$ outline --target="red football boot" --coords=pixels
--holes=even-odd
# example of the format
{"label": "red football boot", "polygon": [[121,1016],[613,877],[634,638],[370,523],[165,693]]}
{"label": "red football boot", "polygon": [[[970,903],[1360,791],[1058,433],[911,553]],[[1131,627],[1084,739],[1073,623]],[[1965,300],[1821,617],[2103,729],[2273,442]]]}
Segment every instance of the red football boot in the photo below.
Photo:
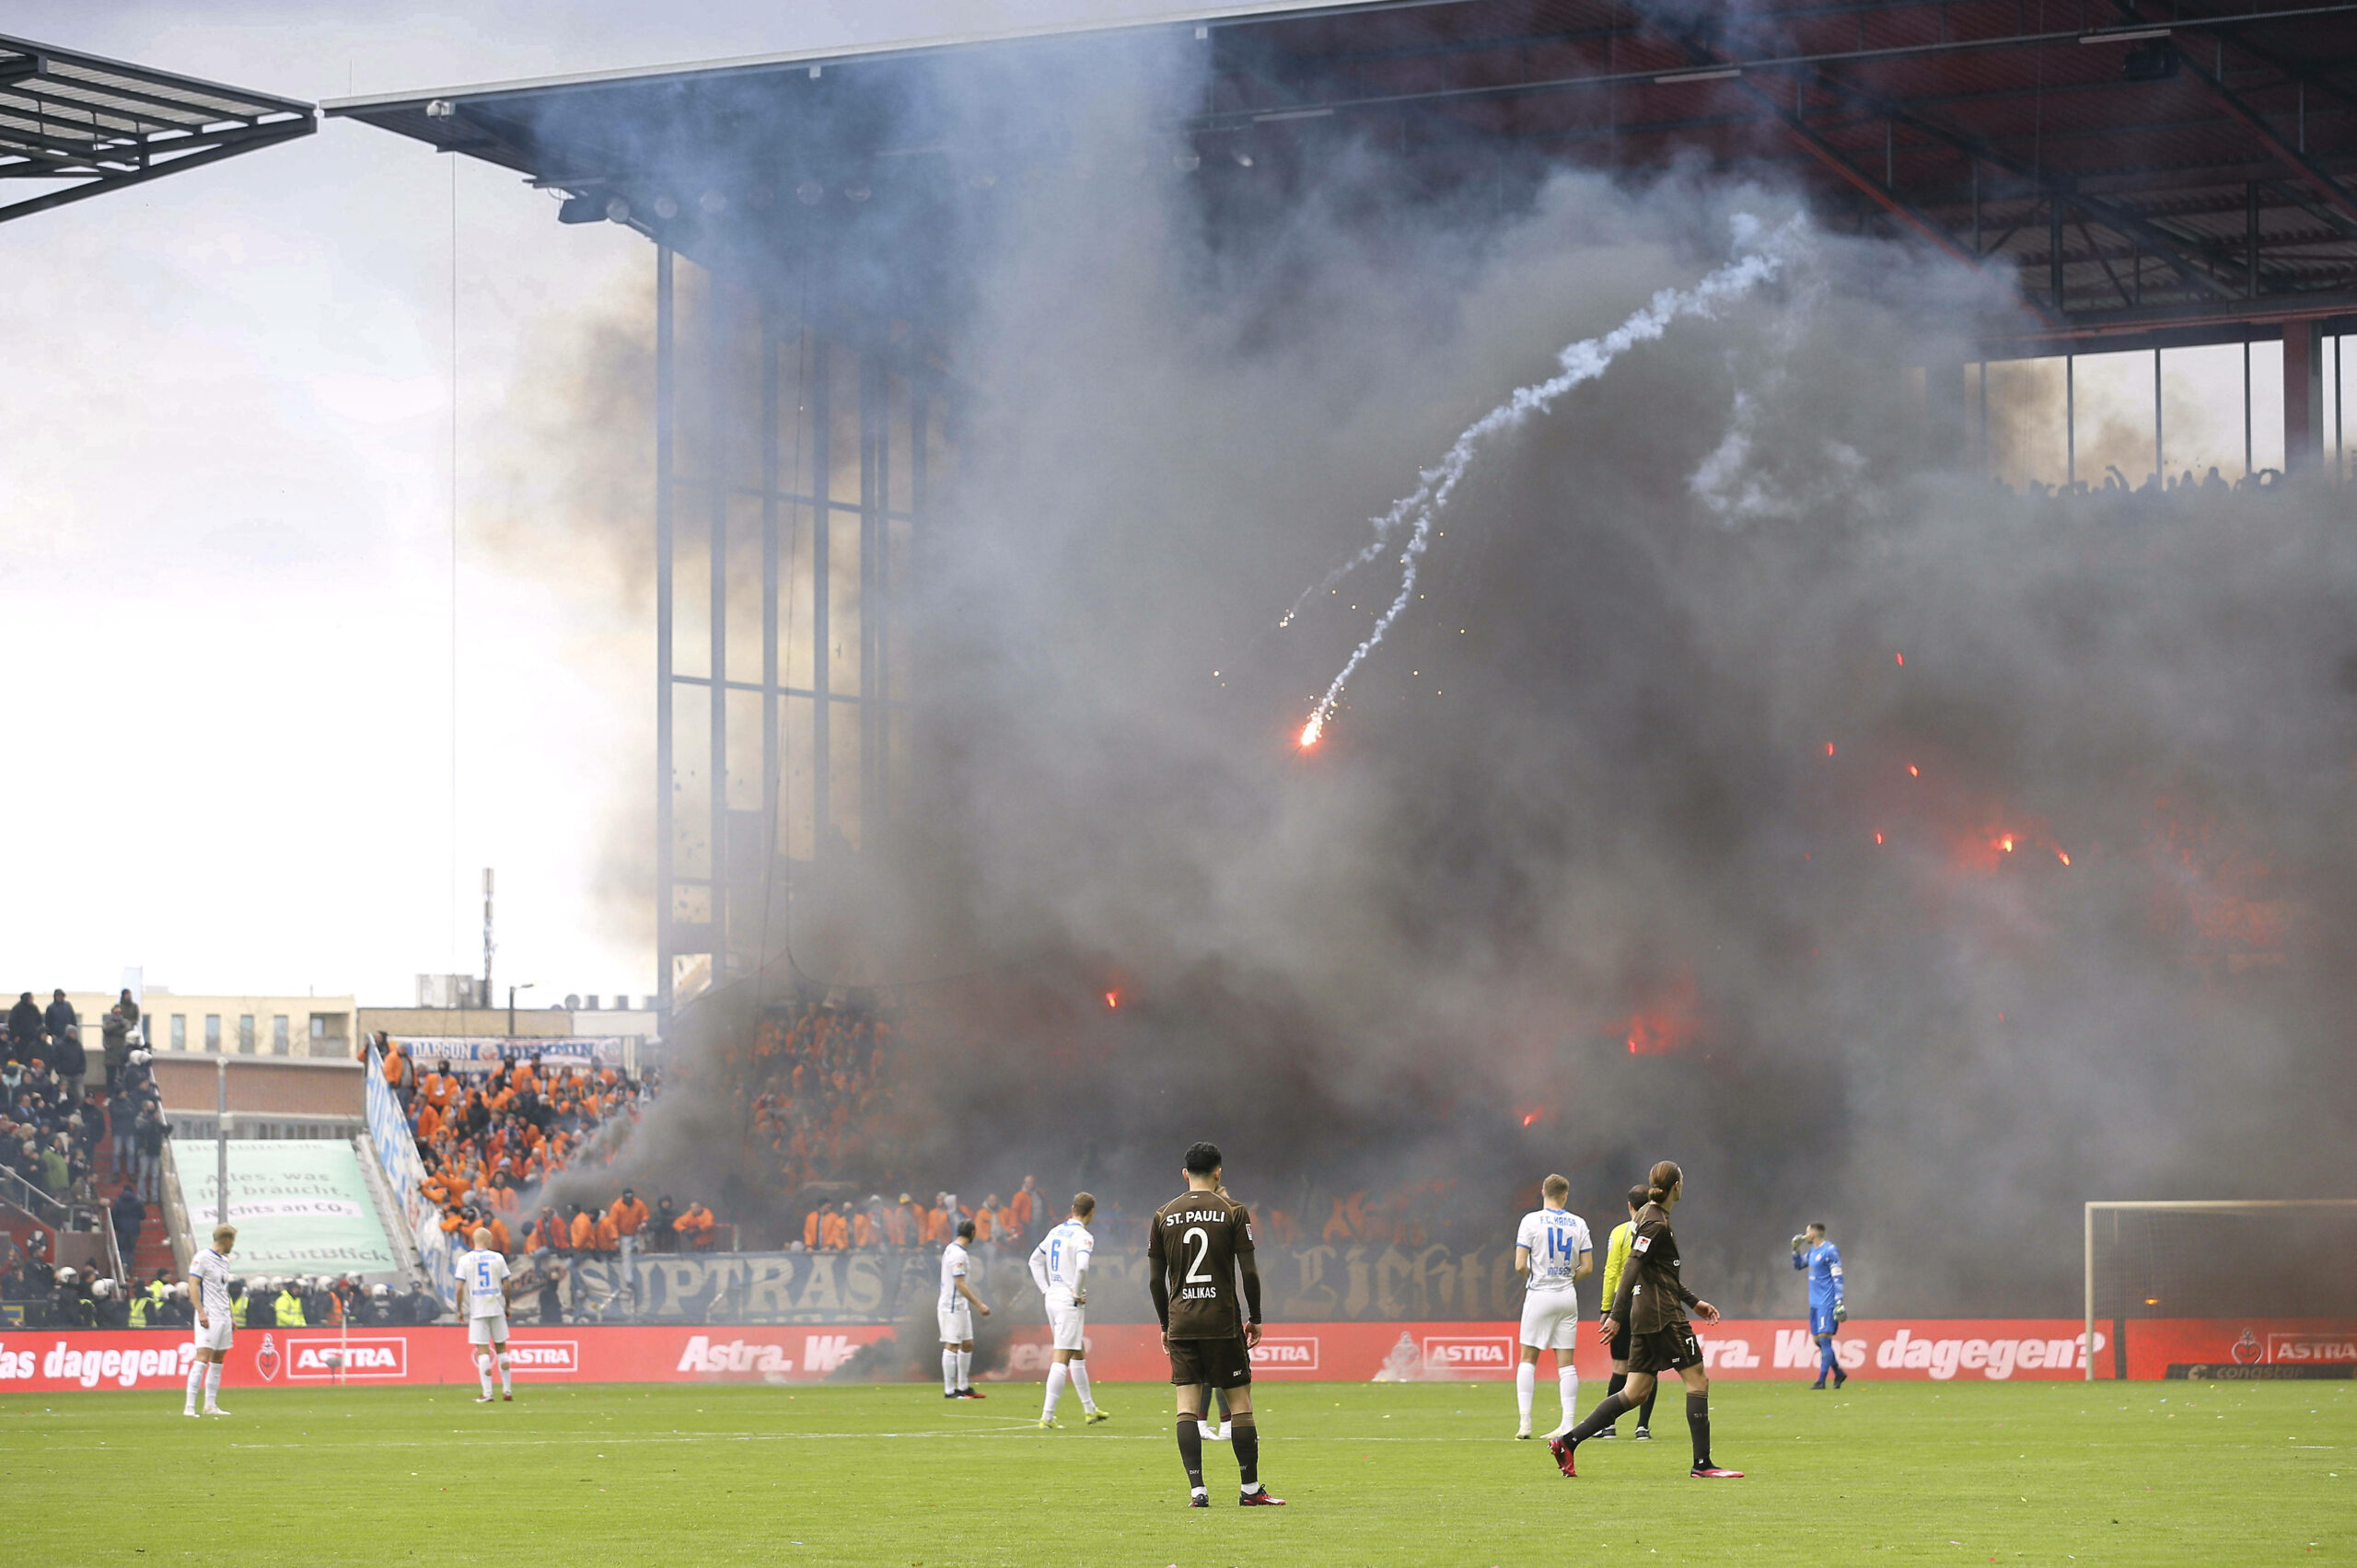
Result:
{"label": "red football boot", "polygon": [[1694,1468],[1690,1472],[1690,1478],[1713,1480],[1727,1479],[1744,1479],[1744,1472],[1711,1466]]}
{"label": "red football boot", "polygon": [[1575,1477],[1574,1448],[1568,1436],[1549,1439],[1548,1449],[1557,1463],[1561,1473],[1567,1478]]}

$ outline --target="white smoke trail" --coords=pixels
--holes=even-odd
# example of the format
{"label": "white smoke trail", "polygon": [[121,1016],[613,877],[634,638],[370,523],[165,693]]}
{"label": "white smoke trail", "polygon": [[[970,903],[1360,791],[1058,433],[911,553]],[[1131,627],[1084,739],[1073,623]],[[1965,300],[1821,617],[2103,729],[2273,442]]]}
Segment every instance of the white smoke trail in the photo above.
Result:
{"label": "white smoke trail", "polygon": [[1758,218],[1740,213],[1734,218],[1736,258],[1688,289],[1662,289],[1642,308],[1608,333],[1570,344],[1558,355],[1559,373],[1547,380],[1522,387],[1461,433],[1438,466],[1420,473],[1418,486],[1372,522],[1375,540],[1303,594],[1278,624],[1287,626],[1311,597],[1381,554],[1403,522],[1413,526],[1399,559],[1404,573],[1398,595],[1333,679],[1302,729],[1298,744],[1305,748],[1317,744],[1348,682],[1411,601],[1434,520],[1447,504],[1480,447],[1491,436],[1520,427],[1533,413],[1544,413],[1566,390],[1600,376],[1628,347],[1662,337],[1670,322],[1688,316],[1705,317],[1777,275],[1799,246],[1805,231],[1797,215],[1764,235]]}

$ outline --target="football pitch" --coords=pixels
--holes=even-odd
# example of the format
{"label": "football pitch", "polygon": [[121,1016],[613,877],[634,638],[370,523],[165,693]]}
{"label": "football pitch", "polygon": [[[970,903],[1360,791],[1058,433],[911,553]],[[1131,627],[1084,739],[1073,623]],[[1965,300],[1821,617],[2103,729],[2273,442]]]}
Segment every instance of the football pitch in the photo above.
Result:
{"label": "football pitch", "polygon": [[[227,1390],[227,1420],[186,1421],[177,1391],[0,1398],[0,1476],[9,1505],[5,1562],[25,1563],[521,1562],[870,1564],[921,1568],[1003,1563],[1207,1568],[1294,1565],[1887,1562],[2092,1564],[2345,1562],[2357,1556],[2357,1401],[2349,1384],[1856,1383],[1834,1395],[1791,1384],[1724,1384],[1713,1391],[1714,1457],[1747,1480],[1690,1481],[1685,1421],[1666,1395],[1651,1445],[1622,1439],[1584,1446],[1577,1481],[1554,1475],[1542,1443],[1513,1441],[1511,1386],[1263,1383],[1263,1479],[1288,1508],[1239,1510],[1226,1446],[1205,1445],[1211,1510],[1188,1511],[1162,1385],[1098,1385],[1112,1423],[1083,1430],[1068,1393],[1062,1431],[1037,1431],[1038,1384],[991,1385],[987,1400],[952,1403],[917,1386],[528,1386],[513,1404],[474,1405],[472,1388]],[[1541,1378],[1541,1428],[1554,1414],[1553,1388]]]}

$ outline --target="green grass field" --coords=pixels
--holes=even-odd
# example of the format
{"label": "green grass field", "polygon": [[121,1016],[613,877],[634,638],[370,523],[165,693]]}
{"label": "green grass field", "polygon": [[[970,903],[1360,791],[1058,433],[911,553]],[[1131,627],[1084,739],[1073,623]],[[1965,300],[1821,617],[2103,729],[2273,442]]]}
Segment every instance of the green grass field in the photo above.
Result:
{"label": "green grass field", "polygon": [[[1684,1422],[1665,1399],[1656,1442],[1589,1445],[1576,1481],[1555,1476],[1541,1444],[1514,1442],[1508,1385],[1262,1384],[1263,1476],[1288,1509],[1238,1510],[1229,1451],[1207,1445],[1213,1509],[1187,1511],[1163,1386],[1099,1385],[1110,1425],[1037,1432],[1038,1385],[994,1385],[986,1402],[948,1404],[928,1387],[528,1387],[514,1404],[475,1407],[471,1388],[231,1389],[232,1419],[199,1423],[180,1417],[178,1391],[0,1398],[0,1562],[29,1564],[200,1562],[856,1563],[911,1568],[1051,1563],[1237,1568],[1301,1564],[1817,1563],[2250,1563],[2348,1562],[2357,1555],[2357,1399],[2349,1384],[1854,1384],[1836,1396],[1789,1384],[1723,1384],[1714,1393],[1715,1457],[1750,1478],[1719,1484],[1689,1481]],[[1541,1378],[1541,1426],[1553,1411],[1551,1385]]]}

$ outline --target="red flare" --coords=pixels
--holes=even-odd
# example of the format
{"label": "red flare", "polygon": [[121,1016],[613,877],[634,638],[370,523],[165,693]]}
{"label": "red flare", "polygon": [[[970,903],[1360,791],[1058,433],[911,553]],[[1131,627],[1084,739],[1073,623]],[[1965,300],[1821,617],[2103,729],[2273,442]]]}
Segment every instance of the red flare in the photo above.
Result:
{"label": "red flare", "polygon": [[1119,1005],[1119,993],[1115,991],[1109,991],[1103,993],[1106,1005],[1109,1008],[1117,1008]]}
{"label": "red flare", "polygon": [[1836,753],[1835,742],[1829,741],[1824,744],[1827,757],[1833,757]]}

